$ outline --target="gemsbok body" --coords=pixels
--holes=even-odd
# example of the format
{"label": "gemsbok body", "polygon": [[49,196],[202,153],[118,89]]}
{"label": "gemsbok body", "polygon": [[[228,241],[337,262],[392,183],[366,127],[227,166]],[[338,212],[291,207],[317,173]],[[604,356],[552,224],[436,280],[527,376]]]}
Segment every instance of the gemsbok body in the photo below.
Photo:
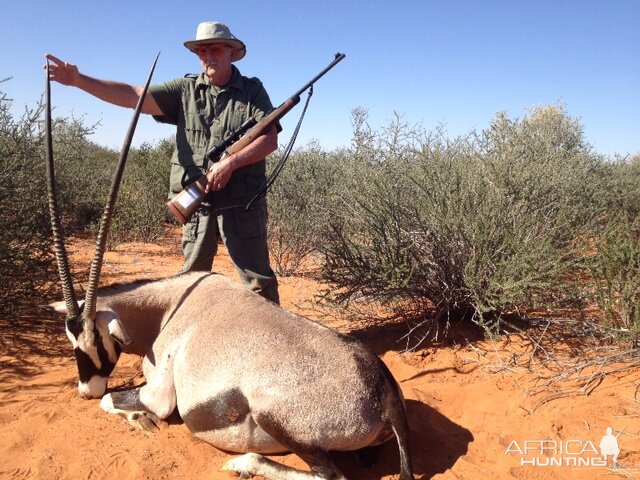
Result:
{"label": "gemsbok body", "polygon": [[[121,415],[136,427],[151,431],[176,409],[193,435],[225,451],[246,453],[227,462],[223,468],[245,477],[255,475],[284,480],[345,478],[330,460],[329,451],[355,451],[396,438],[400,452],[400,479],[413,479],[409,453],[407,420],[401,390],[382,361],[361,343],[313,321],[287,312],[225,276],[208,273],[191,273],[158,281],[140,282],[97,290],[107,231],[126,157],[142,102],[151,77],[150,73],[125,142],[102,222],[84,304],[76,302],[60,228],[56,202],[50,130],[50,89],[47,75],[48,172],[52,225],[64,298],[58,309],[67,312],[66,331],[73,345],[79,373],[79,394],[84,398],[102,398],[100,405],[106,412]],[[124,391],[106,393],[109,376],[122,352],[142,355],[146,385]],[[310,473],[278,464],[260,455],[290,451],[296,454],[311,466]]]}

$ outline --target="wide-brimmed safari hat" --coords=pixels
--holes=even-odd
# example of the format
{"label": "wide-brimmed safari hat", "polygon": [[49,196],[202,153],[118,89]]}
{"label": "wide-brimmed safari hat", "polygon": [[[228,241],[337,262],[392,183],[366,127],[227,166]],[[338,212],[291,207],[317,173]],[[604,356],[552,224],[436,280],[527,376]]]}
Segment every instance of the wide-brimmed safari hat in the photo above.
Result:
{"label": "wide-brimmed safari hat", "polygon": [[197,47],[204,45],[219,43],[225,44],[235,48],[236,52],[231,61],[237,61],[243,58],[246,53],[246,47],[244,43],[231,34],[230,30],[225,24],[217,22],[203,22],[198,25],[196,35],[196,40],[188,41],[184,43],[185,47],[197,54]]}

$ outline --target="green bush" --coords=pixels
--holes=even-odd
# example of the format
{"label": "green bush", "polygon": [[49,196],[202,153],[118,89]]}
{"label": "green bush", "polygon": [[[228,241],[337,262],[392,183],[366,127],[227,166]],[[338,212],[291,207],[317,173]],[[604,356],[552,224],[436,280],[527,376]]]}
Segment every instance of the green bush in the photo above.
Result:
{"label": "green bush", "polygon": [[158,239],[162,235],[165,224],[171,219],[165,204],[168,190],[168,167],[174,143],[171,139],[166,139],[156,145],[144,144],[130,152],[122,182],[110,230],[109,245],[114,246],[120,243],[129,241],[152,242]]}
{"label": "green bush", "polygon": [[[56,119],[53,135],[58,181],[58,189],[65,221],[70,231],[86,231],[92,235],[97,234],[112,179],[118,160],[119,152],[96,145],[87,139],[92,130],[86,128],[77,120]],[[165,224],[169,220],[165,204],[168,187],[168,166],[173,144],[168,138],[155,145],[145,144],[130,150],[117,201],[108,240],[108,247],[113,248],[120,243],[130,241],[154,241],[161,235]]]}
{"label": "green bush", "polygon": [[[594,154],[585,139],[580,123],[558,106],[535,108],[521,119],[512,119],[500,112],[484,131],[452,139],[441,129],[429,132],[418,125],[408,125],[400,114],[378,131],[369,128],[365,109],[353,110],[353,145],[328,152],[313,143],[295,151],[269,193],[269,247],[276,271],[285,276],[319,264],[319,275],[329,286],[331,297],[340,304],[386,305],[406,318],[435,319],[434,310],[443,318],[469,316],[492,332],[499,330],[502,314],[522,308],[551,307],[559,301],[574,297],[599,306],[606,321],[640,344],[640,156],[611,161]],[[26,110],[20,117],[13,116],[8,96],[0,91],[0,274],[0,315],[15,315],[37,298],[57,293],[45,190],[45,175],[41,105]],[[119,153],[88,140],[95,126],[86,126],[81,119],[57,118],[54,122],[54,149],[65,232],[96,231]],[[125,241],[154,241],[171,218],[165,207],[168,167],[174,141],[170,139],[131,150],[111,228],[110,246]],[[579,290],[567,293],[570,278],[579,278]]]}
{"label": "green bush", "polygon": [[586,290],[592,294],[587,297],[601,309],[605,322],[616,329],[622,336],[630,339],[634,347],[640,346],[640,155],[628,160],[622,159],[607,165],[607,174],[606,215],[602,226],[593,236],[593,254],[587,257],[592,282]]}
{"label": "green bush", "polygon": [[[97,232],[120,152],[97,145],[86,138],[93,132],[93,127],[87,129],[80,120],[56,119],[53,134],[59,192],[65,219],[70,231],[86,231],[95,236]],[[168,220],[165,204],[168,187],[168,168],[173,142],[168,138],[155,145],[145,144],[130,150],[118,197],[107,244],[111,249],[120,243],[130,241],[154,241],[161,235],[164,225]]]}
{"label": "green bush", "polygon": [[16,118],[11,112],[11,103],[6,94],[0,91],[0,278],[0,315],[7,315],[14,318],[26,308],[33,308],[41,296],[51,294],[51,280],[55,278],[55,272],[51,267],[50,237],[47,205],[46,201],[43,138],[39,129],[39,121],[42,111],[42,106],[25,110],[21,117]]}
{"label": "green bush", "polygon": [[594,300],[603,313],[605,323],[616,329],[621,333],[630,337],[634,347],[640,346],[640,221],[633,225],[622,214],[611,220],[596,243],[596,254],[591,258],[590,269],[594,282]]}
{"label": "green bush", "polygon": [[93,133],[96,126],[86,126],[81,119],[56,118],[53,122],[52,135],[54,150],[58,196],[66,228],[70,231],[81,231],[101,216],[105,202],[106,188],[108,188],[112,172],[117,160],[117,152],[101,147],[89,141],[88,137]]}
{"label": "green bush", "polygon": [[370,132],[362,118],[355,119],[355,138],[342,192],[347,200],[333,219],[325,242],[323,278],[338,287],[335,298],[343,303],[359,299],[390,304],[398,309],[417,304],[416,316],[429,316],[433,307],[442,315],[469,315],[492,331],[498,329],[500,314],[521,305],[550,299],[564,288],[562,279],[577,265],[582,249],[582,242],[601,213],[599,159],[591,154],[578,123],[556,106],[531,111],[523,120],[510,120],[501,113],[483,133],[450,140],[440,131],[430,132],[405,124],[399,116],[380,133]]}
{"label": "green bush", "polygon": [[[275,271],[280,275],[290,275],[301,272],[306,263],[322,243],[325,230],[331,215],[337,172],[335,154],[327,153],[321,150],[317,144],[309,144],[304,148],[294,151],[285,166],[268,192],[269,212],[269,249]],[[280,158],[277,153],[274,158]]]}
{"label": "green bush", "polygon": [[606,183],[603,189],[603,197],[605,201],[607,212],[614,217],[616,213],[623,212],[628,222],[634,223],[636,219],[640,218],[640,153],[630,158],[617,159],[615,162],[607,162],[603,177],[604,176]]}
{"label": "green bush", "polygon": [[[40,103],[34,108],[26,108],[21,116],[17,117],[11,112],[11,102],[6,94],[0,91],[0,273],[4,280],[0,284],[0,314],[15,316],[22,310],[42,302],[42,297],[59,294],[56,279],[57,272],[51,250],[52,241],[50,232],[45,177],[46,179],[43,122],[43,107]],[[89,231],[93,234],[102,214],[106,198],[118,157],[118,152],[96,145],[87,139],[96,126],[86,126],[82,119],[56,118],[53,122],[52,131],[58,195],[64,230],[67,235]],[[130,240],[149,241],[157,239],[168,219],[165,204],[167,188],[168,162],[173,144],[172,140],[165,140],[154,146],[146,145],[131,150],[110,234],[110,245]]]}

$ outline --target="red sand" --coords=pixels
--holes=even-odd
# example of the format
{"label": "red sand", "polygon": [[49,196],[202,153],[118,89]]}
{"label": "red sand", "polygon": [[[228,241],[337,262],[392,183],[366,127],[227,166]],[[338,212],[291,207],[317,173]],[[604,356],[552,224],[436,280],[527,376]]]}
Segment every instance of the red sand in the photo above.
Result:
{"label": "red sand", "polygon": [[[532,411],[550,392],[531,393],[542,375],[551,373],[536,362],[530,364],[531,345],[516,334],[494,342],[483,339],[464,346],[430,346],[412,353],[399,353],[402,345],[395,341],[404,331],[402,326],[351,329],[343,319],[332,318],[329,325],[358,336],[375,348],[398,380],[406,396],[411,433],[412,460],[417,478],[486,480],[501,479],[575,479],[640,478],[640,393],[636,395],[640,381],[640,367],[607,376],[588,396],[578,395],[553,400]],[[22,331],[9,338],[7,322],[2,322],[0,373],[0,479],[201,479],[232,478],[219,469],[231,456],[192,437],[179,419],[153,435],[133,429],[120,417],[104,414],[96,401],[81,400],[76,392],[77,376],[71,347],[64,332],[63,319],[43,309],[41,317],[21,320]],[[102,284],[171,275],[181,262],[177,237],[169,236],[163,245],[125,244],[106,254]],[[398,455],[395,443],[384,445],[378,465],[370,469],[359,469],[349,455],[339,455],[336,461],[349,479],[398,478]],[[313,297],[320,286],[309,279],[284,277],[280,282],[283,308],[309,315],[313,310]],[[618,440],[621,450],[618,469],[598,465],[597,448],[609,425],[617,433],[624,429]],[[110,380],[111,387],[142,383],[139,358],[124,355]],[[93,248],[87,241],[75,241],[71,257],[77,269],[85,268]],[[235,276],[223,250],[213,270]],[[292,454],[272,458],[288,465],[307,468],[298,457]],[[565,466],[540,466],[559,461]],[[546,441],[543,454],[537,440]]]}

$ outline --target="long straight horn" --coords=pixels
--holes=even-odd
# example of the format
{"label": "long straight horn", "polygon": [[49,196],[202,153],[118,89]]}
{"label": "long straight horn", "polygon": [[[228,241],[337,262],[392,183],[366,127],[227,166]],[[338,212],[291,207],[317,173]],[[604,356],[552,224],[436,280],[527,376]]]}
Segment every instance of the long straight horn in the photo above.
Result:
{"label": "long straight horn", "polygon": [[46,88],[45,92],[46,100],[45,119],[46,141],[46,153],[47,161],[46,165],[47,177],[48,200],[50,215],[51,227],[54,239],[54,246],[62,288],[63,295],[67,310],[67,317],[72,318],[77,317],[80,312],[72,282],[68,259],[64,243],[64,237],[61,226],[55,179],[55,172],[53,155],[52,136],[51,105],[51,93],[49,71],[49,63],[47,60],[46,69]]}
{"label": "long straight horn", "polygon": [[127,158],[140,113],[142,108],[155,67],[160,54],[159,52],[154,61],[134,112],[120,155],[119,161],[113,176],[108,199],[103,214],[97,239],[95,252],[90,269],[88,284],[83,312],[83,318],[89,320],[95,318],[96,308],[96,294],[109,230],[115,204]]}

